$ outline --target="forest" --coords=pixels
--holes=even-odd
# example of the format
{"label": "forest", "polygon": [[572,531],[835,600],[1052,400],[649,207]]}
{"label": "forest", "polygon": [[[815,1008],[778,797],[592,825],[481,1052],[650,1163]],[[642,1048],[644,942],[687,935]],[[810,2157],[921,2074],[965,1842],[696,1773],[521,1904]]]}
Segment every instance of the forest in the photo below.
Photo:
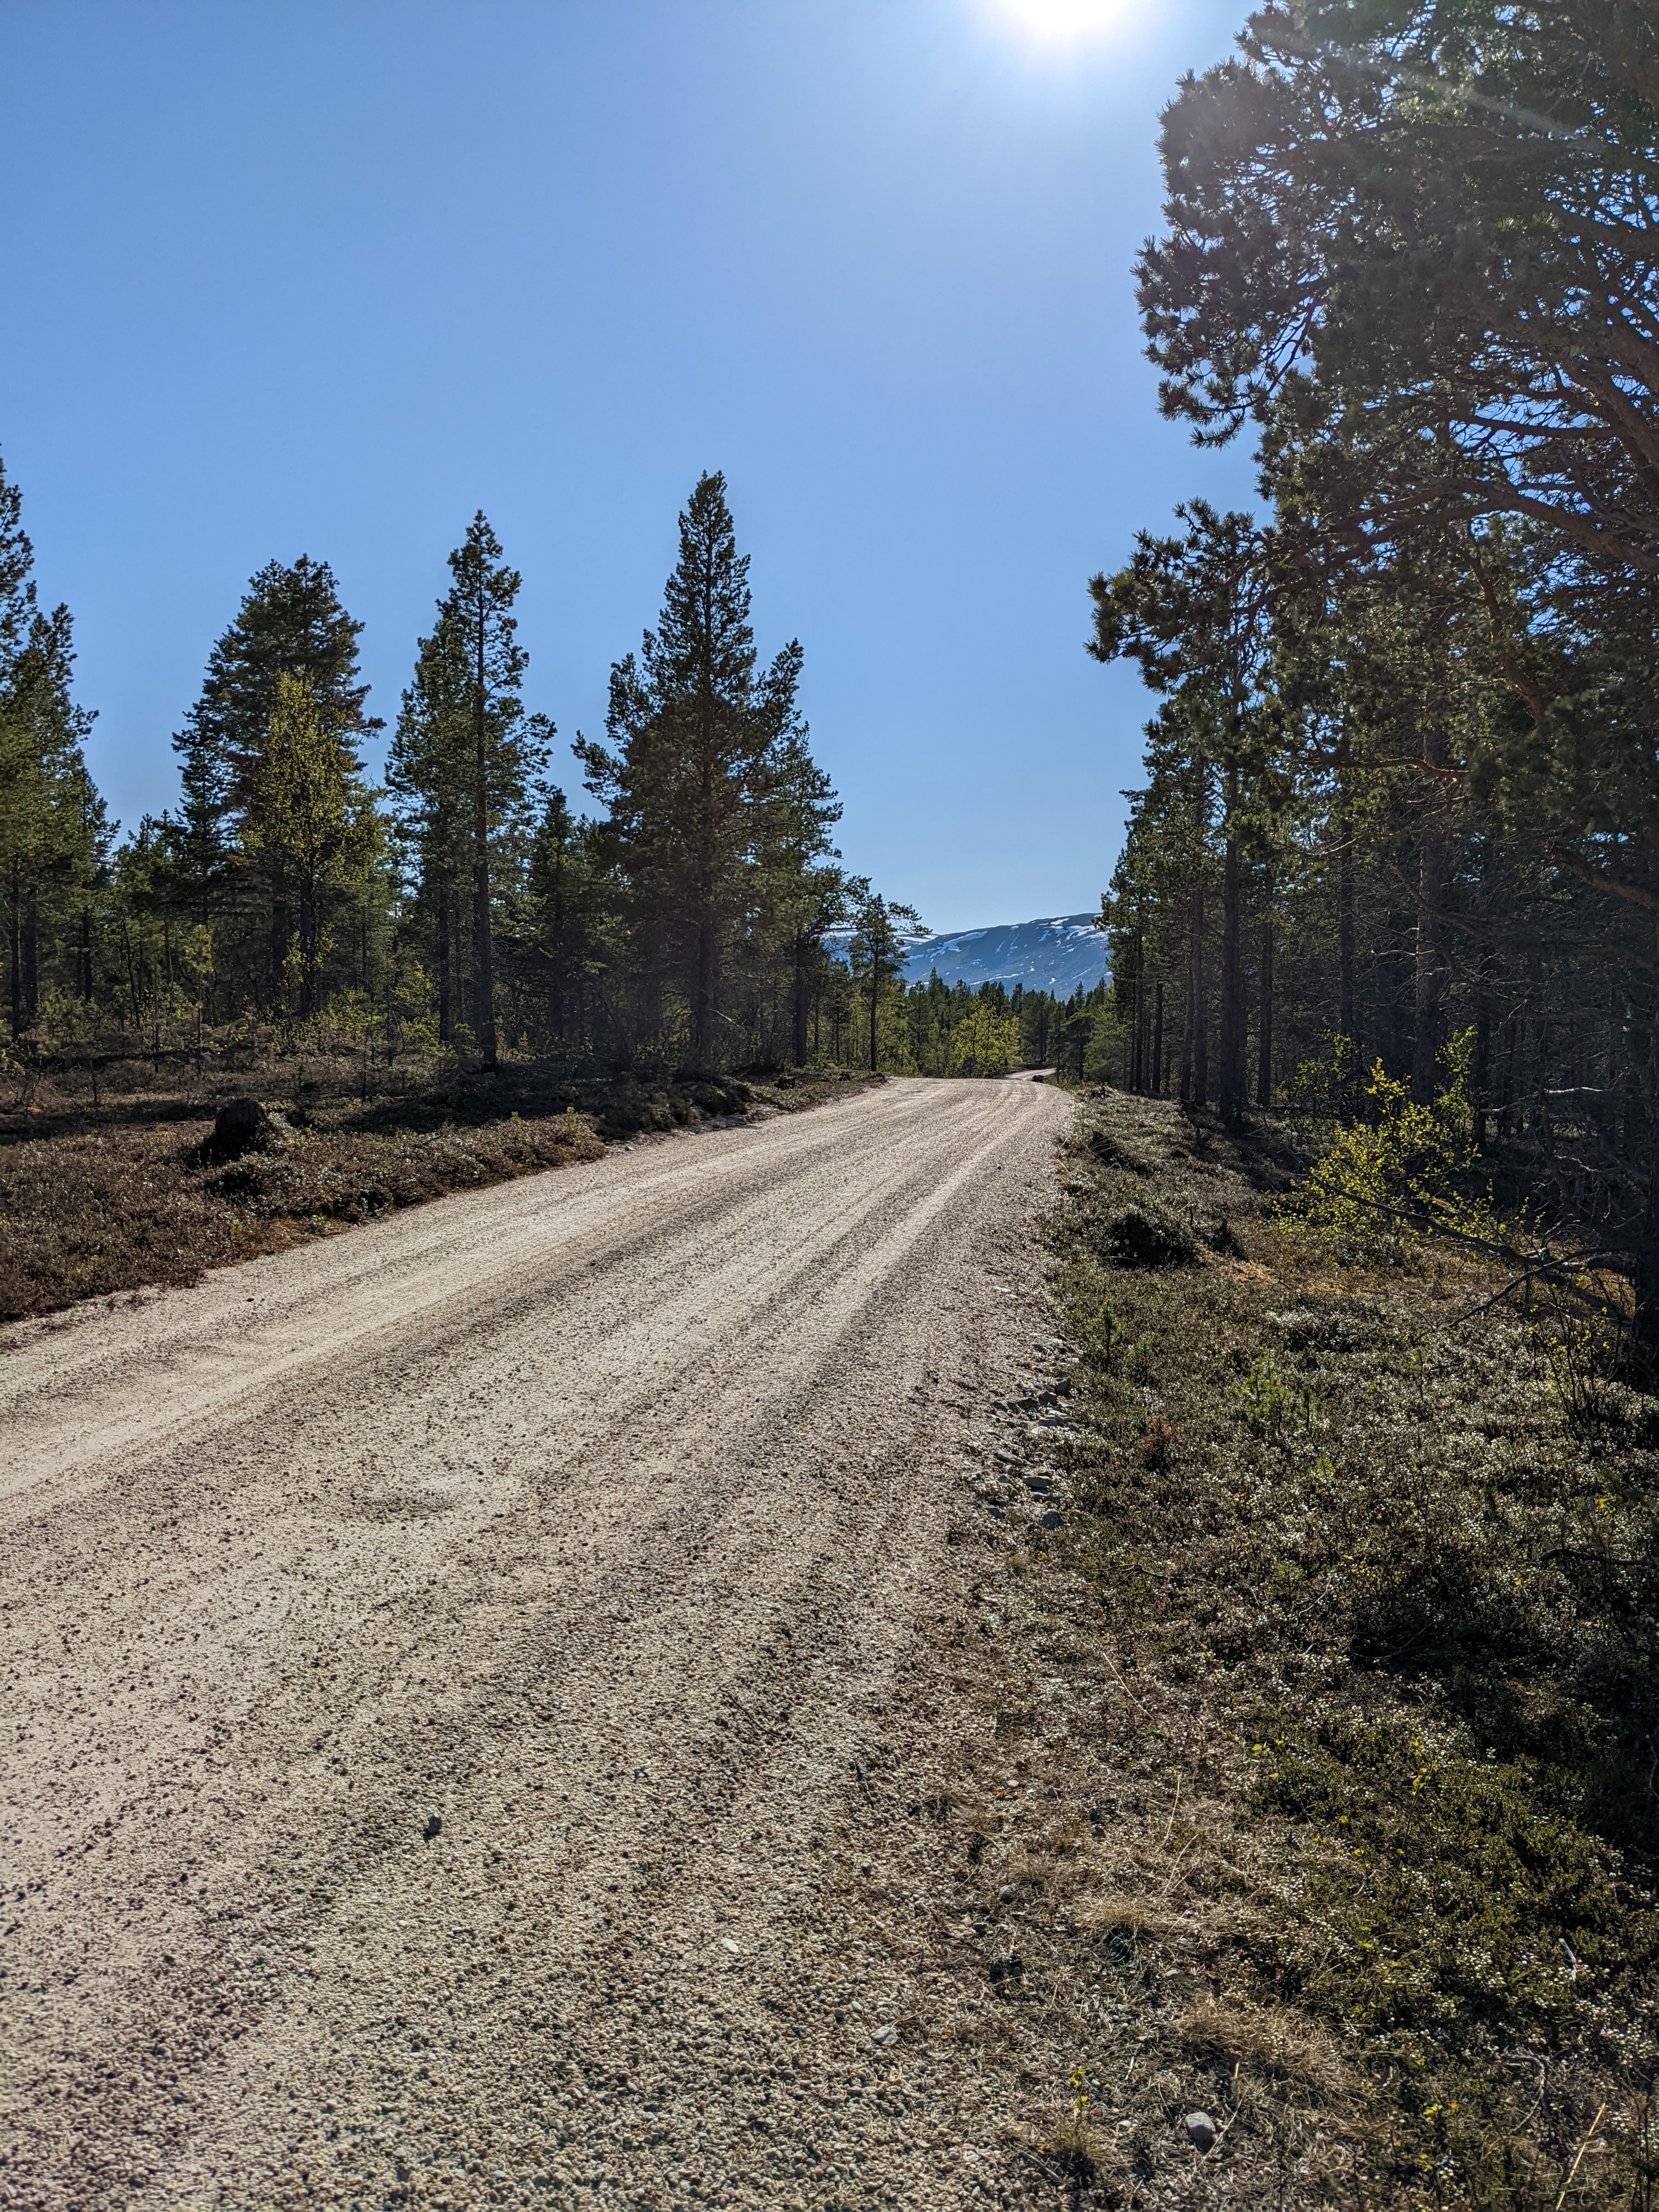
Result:
{"label": "forest", "polygon": [[1206,448],[1255,437],[1261,503],[1244,513],[1190,498],[1092,583],[1091,653],[1139,664],[1157,704],[1109,895],[1114,1039],[1102,1048],[1121,1086],[1240,1118],[1275,1103],[1361,1121],[1399,1085],[1421,1110],[1455,1095],[1473,1146],[1632,1270],[1651,1316],[1659,1268],[1659,987],[1656,617],[1659,616],[1659,25],[1650,12],[1595,0],[1542,10],[1438,0],[1413,6],[1312,0],[1255,13],[1233,59],[1183,83],[1162,119],[1166,222],[1138,262],[1139,300],[1163,410]]}
{"label": "forest", "polygon": [[[592,812],[578,812],[549,773],[556,732],[524,698],[527,663],[514,612],[522,582],[482,513],[448,558],[450,585],[418,647],[386,750],[385,788],[371,784],[364,749],[382,730],[358,668],[360,630],[325,561],[271,562],[252,579],[177,736],[179,801],[120,837],[88,774],[84,747],[93,717],[74,699],[71,617],[39,605],[19,488],[0,474],[0,823],[10,1039],[17,1067],[127,1061],[149,1036],[154,1061],[241,1036],[251,1053],[416,1052],[488,1071],[505,1054],[648,1074],[840,1063],[931,1074],[993,1075],[1064,1052],[1081,1068],[1102,1003],[902,981],[902,937],[920,919],[842,868],[831,836],[842,809],[811,751],[799,699],[803,652],[793,641],[763,664],[755,645],[748,579],[720,476],[704,476],[679,520],[680,552],[656,628],[611,670],[605,740],[574,745]],[[831,927],[845,931],[846,960],[825,949]]]}

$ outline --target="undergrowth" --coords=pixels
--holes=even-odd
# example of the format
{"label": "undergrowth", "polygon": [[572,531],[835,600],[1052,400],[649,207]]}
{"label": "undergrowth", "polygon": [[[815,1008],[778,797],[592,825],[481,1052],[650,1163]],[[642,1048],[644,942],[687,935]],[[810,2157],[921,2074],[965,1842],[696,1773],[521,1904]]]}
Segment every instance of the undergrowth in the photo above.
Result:
{"label": "undergrowth", "polygon": [[1085,1098],[1053,1235],[1079,1415],[1061,1457],[1079,1508],[1054,1546],[1091,1595],[1107,1685],[1103,1774],[1163,1775],[1174,1869],[1158,1896],[1093,1905],[1107,1972],[1144,1974],[1152,1934],[1176,1929],[1205,1976],[1201,1999],[1178,2019],[1152,2009],[1147,2033],[1166,2057],[1210,2068],[1231,2201],[1549,2208],[1561,2202],[1652,2207],[1659,1736],[1659,1405],[1577,1372],[1588,1358],[1547,1316],[1482,1307],[1498,1280],[1483,1261],[1370,1230],[1358,1209],[1322,1218],[1282,1205],[1303,1164],[1272,1128],[1233,1139],[1164,1103],[1108,1094]]}

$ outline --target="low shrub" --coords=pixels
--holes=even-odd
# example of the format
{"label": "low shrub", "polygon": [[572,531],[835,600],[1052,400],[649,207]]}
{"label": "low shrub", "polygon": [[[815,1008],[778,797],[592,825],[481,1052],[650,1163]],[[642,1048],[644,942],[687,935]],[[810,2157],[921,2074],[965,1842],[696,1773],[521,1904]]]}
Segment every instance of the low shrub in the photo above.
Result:
{"label": "low shrub", "polygon": [[[1357,1198],[1381,1188],[1449,1220],[1470,1218],[1455,1097],[1425,1122],[1396,1085],[1376,1097],[1379,1124],[1301,1167],[1299,1201],[1262,1212],[1260,1146],[1282,1164],[1284,1136],[1199,1130],[1173,1106],[1107,1093],[1082,1102],[1087,1135],[1073,1145],[1053,1235],[1059,1288],[1079,1352],[1112,1315],[1115,1363],[1080,1358],[1073,1373],[1079,1425],[1062,1463],[1076,1499],[1059,1555],[1091,1595],[1106,1717],[1085,1786],[1133,1802],[1167,1871],[1148,1893],[1201,1951],[1209,1995],[1178,2024],[1142,1999],[1145,2097],[1121,2091],[1120,2127],[1156,2139],[1179,2067],[1210,2049],[1226,2056],[1227,2154],[1241,2202],[1285,2202],[1285,2144],[1301,2145],[1303,2190],[1370,2206],[1649,2204],[1659,2176],[1650,2124],[1659,1976],[1659,1800],[1653,1780],[1659,1662],[1659,1401],[1604,1377],[1596,1348],[1543,1319],[1483,1304],[1504,1279],[1476,1251],[1450,1249],[1408,1269]],[[1176,1278],[1116,1232],[1127,1208],[1119,1161],[1131,1152],[1156,1169],[1131,1203],[1142,1219],[1232,1222],[1237,1250],[1188,1249]],[[1182,1972],[1179,1939],[1167,1939],[1159,1975]],[[1229,2020],[1271,2023],[1271,2033],[1227,2037]],[[1132,1946],[1110,1971],[1152,1973]],[[1138,1381],[1122,1347],[1146,1346]]]}

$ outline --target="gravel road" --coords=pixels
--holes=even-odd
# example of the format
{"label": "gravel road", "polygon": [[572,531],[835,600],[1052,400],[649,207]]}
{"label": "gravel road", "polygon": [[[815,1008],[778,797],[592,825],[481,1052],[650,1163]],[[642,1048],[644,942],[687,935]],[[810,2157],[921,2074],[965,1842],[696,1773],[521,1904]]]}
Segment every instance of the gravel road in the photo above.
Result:
{"label": "gravel road", "polygon": [[156,1297],[10,1331],[0,1363],[8,1820],[0,2200],[32,2208],[525,2203],[947,2206],[994,2199],[981,2142],[995,2104],[974,2059],[952,2055],[893,1929],[920,1911],[862,1851],[860,1822],[907,1759],[935,1690],[962,1475],[985,1455],[990,1399],[1032,1348],[1037,1265],[1029,1236],[1068,1106],[1051,1088],[1011,1083],[905,1083],[754,1127],[648,1141],[601,1162],[447,1200]]}

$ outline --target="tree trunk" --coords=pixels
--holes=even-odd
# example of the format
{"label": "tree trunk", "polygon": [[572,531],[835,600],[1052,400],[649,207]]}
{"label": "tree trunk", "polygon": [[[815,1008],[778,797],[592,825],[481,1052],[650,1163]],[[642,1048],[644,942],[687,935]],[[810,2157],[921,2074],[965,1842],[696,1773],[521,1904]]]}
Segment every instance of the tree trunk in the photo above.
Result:
{"label": "tree trunk", "polygon": [[1640,1376],[1650,1383],[1659,1370],[1659,1157],[1650,1157],[1649,1194],[1639,1226],[1633,1285],[1634,1301],[1633,1333]]}
{"label": "tree trunk", "polygon": [[316,945],[317,927],[314,908],[309,893],[302,890],[299,904],[299,948],[301,978],[300,1006],[302,1015],[309,1017],[317,1011],[318,957]]}
{"label": "tree trunk", "polygon": [[1447,867],[1445,823],[1438,774],[1447,765],[1448,746],[1444,732],[1431,726],[1424,734],[1422,758],[1431,775],[1420,832],[1418,921],[1414,969],[1412,1096],[1415,1103],[1431,1104],[1435,1095],[1440,1009],[1445,983],[1439,928]]}
{"label": "tree trunk", "polygon": [[36,895],[31,890],[25,904],[21,945],[23,979],[23,1010],[25,1028],[33,1028],[38,1017],[40,995],[39,910]]}
{"label": "tree trunk", "polygon": [[1264,914],[1261,927],[1260,960],[1260,1008],[1256,1096],[1257,1107],[1264,1110],[1271,1107],[1273,1089],[1273,969],[1274,951],[1274,931],[1271,910]]}
{"label": "tree trunk", "polygon": [[1339,930],[1339,1032],[1351,1048],[1348,1057],[1352,1071],[1350,1095],[1343,1103],[1349,1115],[1357,1110],[1361,1054],[1357,1021],[1355,885],[1353,862],[1354,827],[1345,791],[1339,823],[1338,921]]}
{"label": "tree trunk", "polygon": [[476,990],[475,1028],[485,1069],[494,1070],[498,1058],[494,1002],[493,945],[489,840],[488,744],[485,676],[486,614],[480,606],[476,629],[475,773],[473,835],[474,845],[474,918]]}
{"label": "tree trunk", "polygon": [[808,1060],[808,1030],[811,995],[810,947],[807,940],[797,938],[793,978],[793,1048],[794,1066],[804,1068]]}
{"label": "tree trunk", "polygon": [[21,888],[14,873],[8,905],[8,939],[10,1031],[15,1041],[23,1031],[22,961],[21,934]]}
{"label": "tree trunk", "polygon": [[1473,1073],[1473,1117],[1476,1150],[1486,1151],[1489,1136],[1488,1122],[1492,1087],[1492,1008],[1488,981],[1488,956],[1483,953],[1480,963],[1475,1009],[1474,1064]]}
{"label": "tree trunk", "polygon": [[269,948],[270,1004],[275,1010],[281,1010],[285,1003],[285,975],[290,924],[289,910],[282,892],[278,890],[273,893],[270,927]]}
{"label": "tree trunk", "polygon": [[1206,898],[1201,884],[1194,892],[1189,946],[1189,988],[1192,1007],[1192,1072],[1190,1102],[1201,1112],[1208,1103],[1208,1048],[1206,964],[1205,960]]}
{"label": "tree trunk", "polygon": [[712,900],[705,891],[700,902],[702,908],[696,932],[696,962],[693,1002],[692,1058],[700,1069],[711,1069],[714,1061],[714,1014],[716,984],[716,948],[714,924],[709,908]]}
{"label": "tree trunk", "polygon": [[453,977],[454,963],[452,934],[452,888],[447,871],[439,872],[436,880],[436,945],[438,971],[439,1033],[441,1045],[447,1046],[453,1042],[454,1032]]}
{"label": "tree trunk", "polygon": [[1639,1379],[1650,1384],[1659,1371],[1659,1115],[1654,1111],[1657,1075],[1653,1052],[1659,1042],[1659,1031],[1650,1032],[1642,1090],[1650,1138],[1648,1148],[1648,1185],[1645,1205],[1638,1233],[1638,1245],[1635,1256],[1633,1334]]}
{"label": "tree trunk", "polygon": [[1339,1027],[1340,1034],[1358,1048],[1355,978],[1355,887],[1353,861],[1354,826],[1345,788],[1339,820]]}
{"label": "tree trunk", "polygon": [[869,1038],[869,1065],[872,1073],[878,1072],[878,1019],[879,972],[879,962],[872,958],[872,967],[870,1027]]}
{"label": "tree trunk", "polygon": [[1164,986],[1160,980],[1156,986],[1152,1054],[1152,1090],[1155,1096],[1164,1097],[1165,1089],[1165,1074],[1164,1060]]}
{"label": "tree trunk", "polygon": [[1242,950],[1242,855],[1232,823],[1239,801],[1237,770],[1230,767],[1224,783],[1227,829],[1224,851],[1218,1109],[1224,1120],[1234,1124],[1242,1117],[1244,1103],[1245,1022]]}

